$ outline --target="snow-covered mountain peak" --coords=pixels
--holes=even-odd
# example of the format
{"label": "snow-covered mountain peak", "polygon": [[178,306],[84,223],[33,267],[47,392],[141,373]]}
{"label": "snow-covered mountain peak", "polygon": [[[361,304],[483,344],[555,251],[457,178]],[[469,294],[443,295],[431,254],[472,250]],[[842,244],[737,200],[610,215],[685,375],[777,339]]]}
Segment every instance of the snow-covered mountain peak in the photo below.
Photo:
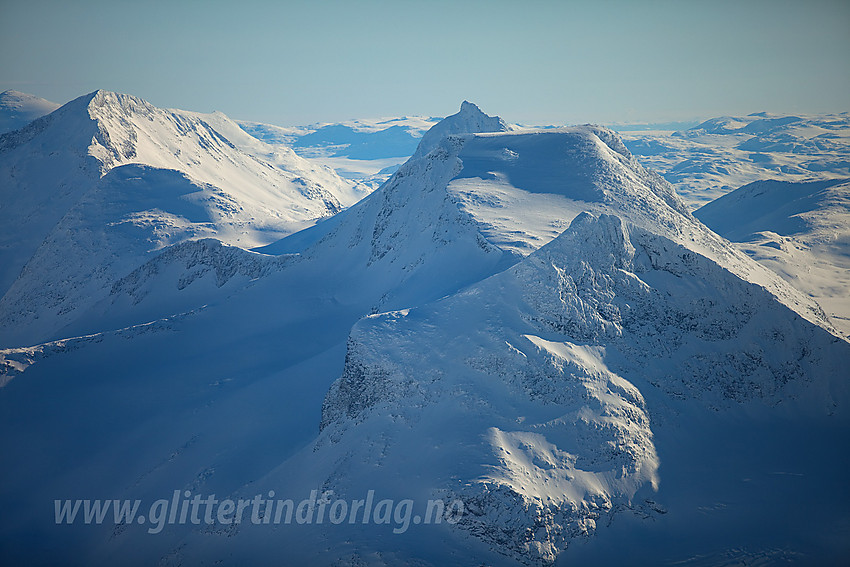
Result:
{"label": "snow-covered mountain peak", "polygon": [[[0,363],[2,454],[28,467],[3,467],[4,528],[12,562],[51,563],[27,545],[61,531],[75,547],[53,546],[59,561],[78,549],[90,562],[203,563],[244,559],[322,565],[472,565],[622,564],[575,559],[568,554],[592,546],[615,548],[649,535],[641,547],[665,548],[671,560],[640,564],[722,564],[690,544],[669,551],[667,541],[758,524],[764,534],[781,524],[769,541],[721,537],[718,546],[779,545],[803,525],[800,542],[831,534],[835,497],[846,484],[836,450],[846,438],[850,399],[844,375],[850,344],[829,334],[813,303],[695,220],[667,182],[637,163],[615,132],[595,126],[508,132],[470,103],[434,134],[434,147],[404,164],[382,187],[357,204],[257,252],[244,249],[281,230],[281,213],[313,214],[311,191],[327,181],[286,151],[247,137],[224,115],[160,109],[134,97],[99,90],[0,140],[0,272],[17,278],[0,302],[0,348]],[[220,527],[180,521],[158,539],[137,522],[93,524],[73,533],[42,513],[53,497],[108,497],[152,502],[176,489],[246,499],[258,493],[281,499],[325,492],[342,501],[410,502],[417,512],[426,499],[464,505],[457,524],[425,525],[411,516],[408,536],[378,522],[334,522],[327,509],[322,523],[280,526],[248,519]],[[764,233],[803,219],[831,238],[846,219],[847,183],[827,187],[753,188],[732,204],[769,198],[781,223],[751,227]],[[807,205],[828,201],[813,218]]]}
{"label": "snow-covered mountain peak", "polygon": [[110,290],[115,280],[126,275],[162,248],[187,240],[209,237],[244,249],[265,245],[329,217],[357,201],[360,196],[354,184],[288,150],[273,147],[251,137],[221,113],[205,114],[159,108],[135,96],[101,90],[80,97],[22,129],[0,136],[0,228],[0,314],[0,340],[39,341],[71,321]]}
{"label": "snow-covered mountain peak", "polygon": [[[116,166],[132,163],[182,171],[194,180],[224,187],[230,185],[247,189],[257,198],[262,191],[284,196],[291,191],[309,198],[325,209],[311,218],[328,216],[355,202],[362,196],[353,186],[330,170],[298,156],[288,148],[270,146],[248,135],[236,123],[220,112],[208,114],[172,109],[161,109],[138,97],[105,90],[97,90],[67,103],[51,116],[49,139],[59,141],[63,147],[95,158],[103,175]],[[43,123],[24,136],[19,136],[5,145],[18,145],[26,142],[49,125]],[[281,175],[287,179],[289,187],[282,187]],[[292,207],[299,212],[305,212],[303,205]],[[245,177],[255,178],[246,183]],[[268,172],[270,164],[275,171]]]}
{"label": "snow-covered mountain peak", "polygon": [[[528,564],[551,564],[560,552],[627,509],[647,518],[658,514],[652,492],[665,484],[653,433],[654,419],[669,417],[658,401],[659,394],[718,409],[746,403],[803,407],[817,413],[848,412],[841,361],[850,346],[800,318],[760,286],[745,281],[711,259],[615,215],[581,213],[561,235],[514,266],[449,297],[415,309],[397,311],[363,319],[351,330],[344,372],[330,389],[323,406],[322,432],[316,446],[319,461],[337,462],[326,483],[340,493],[370,482],[390,487],[402,473],[408,490],[427,489],[463,500],[467,512],[458,527]],[[381,467],[373,467],[370,455],[380,454]]]}
{"label": "snow-covered mountain peak", "polygon": [[32,121],[57,109],[60,105],[33,95],[13,90],[8,90],[0,93],[0,134],[22,128]]}
{"label": "snow-covered mountain peak", "polygon": [[[99,89],[69,103],[76,110],[82,110],[97,125],[98,133],[92,141],[88,151],[103,163],[103,173],[116,166],[127,163],[137,163],[179,170],[195,169],[210,157],[220,161],[228,151],[237,149],[232,143],[196,114],[174,110],[159,109],[141,98]],[[196,155],[183,155],[190,151]]]}
{"label": "snow-covered mountain peak", "polygon": [[142,99],[134,96],[104,89],[99,89],[82,96],[79,100],[85,103],[88,109],[109,106],[114,106],[131,108],[134,107],[144,107],[152,111],[155,107]]}
{"label": "snow-covered mountain peak", "polygon": [[[351,288],[386,290],[376,307],[379,311],[409,307],[437,294],[445,294],[507,267],[553,240],[582,212],[615,215],[640,228],[658,234],[711,259],[746,280],[758,282],[805,317],[829,327],[820,309],[776,276],[742,255],[693,217],[668,183],[636,162],[615,133],[596,125],[555,129],[453,134],[442,138],[427,155],[412,157],[384,186],[331,222],[315,228],[315,239],[300,235],[302,248],[281,246],[280,251],[305,253],[308,258],[335,258],[336,267],[351,276]],[[452,278],[434,278],[436,273],[451,274]],[[411,293],[415,288],[429,293]]]}
{"label": "snow-covered mountain peak", "polygon": [[[465,100],[461,104],[460,111],[454,116],[463,116],[472,117],[472,116],[480,118],[483,117],[487,117],[475,103]],[[497,118],[496,116],[491,118]]]}
{"label": "snow-covered mountain peak", "polygon": [[34,95],[10,89],[0,93],[0,108],[7,109],[13,109],[22,112],[28,112],[38,109],[42,114],[46,114],[58,108],[60,105]]}
{"label": "snow-covered mountain peak", "polygon": [[583,261],[602,265],[607,264],[612,270],[629,268],[635,255],[635,250],[630,241],[628,231],[623,220],[618,216],[602,214],[597,217],[587,212],[582,212],[573,219],[568,232],[552,241],[546,248],[550,253],[557,250],[566,257],[574,255],[577,248],[581,248]]}
{"label": "snow-covered mountain peak", "polygon": [[11,106],[14,105],[24,103],[31,100],[39,100],[39,97],[25,93],[13,89],[9,89],[0,93],[0,103]]}
{"label": "snow-covered mountain peak", "polygon": [[458,113],[447,117],[433,126],[424,134],[414,155],[414,159],[425,155],[437,146],[442,139],[450,135],[457,134],[488,132],[505,132],[510,130],[508,126],[499,116],[490,116],[484,113],[473,103],[464,100]]}
{"label": "snow-covered mountain peak", "polygon": [[[446,152],[453,144],[460,148],[455,152],[463,167],[448,187],[464,208],[478,220],[483,231],[514,252],[525,255],[558,235],[575,215],[584,210],[615,211],[641,224],[663,225],[670,234],[687,233],[683,226],[692,222],[686,208],[670,185],[653,172],[645,169],[633,158],[615,133],[602,127],[588,125],[554,129],[474,134],[452,137],[445,145]],[[518,205],[522,208],[513,215],[505,215],[503,209]]]}

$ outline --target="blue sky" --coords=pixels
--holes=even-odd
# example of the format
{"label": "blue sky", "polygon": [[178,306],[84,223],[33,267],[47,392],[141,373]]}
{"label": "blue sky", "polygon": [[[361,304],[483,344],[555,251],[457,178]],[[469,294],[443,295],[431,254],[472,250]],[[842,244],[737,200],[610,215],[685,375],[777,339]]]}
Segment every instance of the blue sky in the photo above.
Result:
{"label": "blue sky", "polygon": [[464,98],[477,103],[486,112],[527,124],[598,123],[681,120],[760,111],[787,112],[837,112],[850,110],[850,0],[766,1],[524,1],[267,2],[244,0],[237,2],[193,1],[157,2],[0,0],[0,90],[17,89],[61,103],[99,88],[139,95],[158,106],[203,111],[219,110],[235,118],[288,125],[355,118],[413,114],[443,116],[455,112]]}

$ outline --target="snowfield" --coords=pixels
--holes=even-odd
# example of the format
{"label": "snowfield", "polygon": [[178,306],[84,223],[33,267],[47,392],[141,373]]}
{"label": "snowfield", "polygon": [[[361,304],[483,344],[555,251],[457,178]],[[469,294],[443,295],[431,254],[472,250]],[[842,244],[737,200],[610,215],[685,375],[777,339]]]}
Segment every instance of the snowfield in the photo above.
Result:
{"label": "snowfield", "polygon": [[777,273],[792,285],[818,301],[834,324],[846,337],[850,336],[850,196],[850,184],[846,178],[825,181],[795,182],[768,180],[746,185],[704,206],[694,213],[716,232],[735,242],[738,248]]}
{"label": "snowfield", "polygon": [[781,180],[793,182],[846,178],[850,177],[850,113],[830,115],[778,115],[761,112],[746,116],[714,118],[687,130],[675,132],[641,132],[624,134],[624,142],[643,164],[659,171],[667,180],[676,185],[678,191],[691,207],[696,208],[746,184],[762,180]]}
{"label": "snowfield", "polygon": [[[850,433],[850,394],[845,369],[850,353],[841,307],[846,255],[846,181],[755,183],[693,213],[671,183],[644,165],[615,132],[595,125],[540,129],[516,128],[468,103],[425,133],[413,155],[374,192],[291,152],[277,142],[338,131],[280,131],[232,122],[224,116],[156,109],[137,98],[98,91],[0,138],[5,294],[0,302],[0,451],[12,465],[0,468],[0,561],[11,564],[175,564],[408,565],[839,564],[849,553],[846,439]],[[56,499],[167,499],[201,494],[234,500],[326,498],[311,522],[278,523],[247,508],[243,522],[171,522],[154,535],[150,513],[139,521],[61,524],[53,516]],[[334,521],[333,506],[372,499],[411,503],[417,516],[385,515],[376,506],[372,520]],[[752,140],[797,123],[751,118],[715,125]],[[453,521],[426,522],[425,502],[437,500],[463,509]],[[803,258],[812,269],[782,270]],[[789,255],[774,262],[764,256],[772,249]],[[245,133],[279,137],[266,143]]]}

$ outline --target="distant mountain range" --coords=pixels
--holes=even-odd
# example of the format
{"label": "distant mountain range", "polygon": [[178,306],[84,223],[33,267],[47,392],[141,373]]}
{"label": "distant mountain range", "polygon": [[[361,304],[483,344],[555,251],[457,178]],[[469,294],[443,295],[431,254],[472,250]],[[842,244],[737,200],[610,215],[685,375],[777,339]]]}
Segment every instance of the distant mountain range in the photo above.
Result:
{"label": "distant mountain range", "polygon": [[[681,122],[613,125],[633,154],[646,166],[654,169],[676,186],[679,194],[693,210],[726,193],[751,182],[769,179],[802,182],[850,177],[850,113],[827,115],[788,115],[759,112],[746,116],[712,118],[701,123]],[[253,122],[237,121],[248,134],[273,146],[289,147],[299,154],[333,168],[343,177],[364,184],[371,191],[383,183],[415,150],[423,134],[441,119],[434,117],[411,116],[297,126],[279,126]],[[30,120],[59,106],[30,95],[8,91],[0,96],[0,125],[11,116],[24,114],[11,108],[26,108]],[[16,118],[17,128],[27,122],[21,118]]]}
{"label": "distant mountain range", "polygon": [[850,113],[830,115],[776,115],[762,112],[746,116],[713,118],[687,130],[668,133],[624,132],[624,142],[643,164],[660,171],[694,209],[748,183],[767,179],[797,182],[828,179],[845,179],[850,177]]}
{"label": "distant mountain range", "polygon": [[270,144],[279,144],[291,147],[300,155],[316,160],[335,169],[342,176],[365,184],[374,189],[386,180],[415,151],[421,137],[429,128],[438,122],[440,118],[412,117],[402,117],[371,120],[354,120],[342,123],[318,124],[301,127],[284,127],[252,122],[239,122],[240,126],[251,135]]}

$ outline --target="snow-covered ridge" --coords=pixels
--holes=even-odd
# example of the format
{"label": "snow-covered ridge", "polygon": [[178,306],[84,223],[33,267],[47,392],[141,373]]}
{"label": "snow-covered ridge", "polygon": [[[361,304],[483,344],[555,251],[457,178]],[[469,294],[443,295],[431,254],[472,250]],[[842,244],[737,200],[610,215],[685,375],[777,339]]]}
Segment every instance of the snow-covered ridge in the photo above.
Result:
{"label": "snow-covered ridge", "polygon": [[[443,137],[427,155],[411,158],[383,187],[334,220],[334,228],[304,253],[311,257],[338,257],[338,264],[351,274],[380,274],[385,290],[402,284],[407,293],[415,287],[434,285],[433,273],[453,273],[458,279],[441,278],[433,292],[448,293],[455,286],[471,283],[508,266],[556,237],[582,211],[615,214],[706,255],[747,281],[757,282],[805,317],[825,327],[831,327],[818,305],[736,250],[693,217],[667,181],[641,166],[613,132],[597,126],[579,126],[570,128],[506,132],[460,133]],[[375,306],[381,310],[410,307],[401,297]],[[438,125],[432,131],[446,130]],[[387,281],[397,277],[395,285]]]}
{"label": "snow-covered ridge", "polygon": [[46,358],[58,356],[102,342],[107,337],[121,337],[125,339],[131,339],[149,333],[160,333],[174,331],[174,324],[184,318],[191,315],[196,311],[192,310],[187,312],[174,314],[164,318],[114,330],[60,339],[39,344],[34,346],[0,349],[0,388],[4,387],[11,381],[25,372],[28,367]]}
{"label": "snow-covered ridge", "polygon": [[286,256],[267,256],[248,251],[237,247],[225,245],[215,239],[207,238],[174,245],[121,279],[115,282],[111,291],[111,295],[126,294],[133,298],[134,303],[140,302],[151,291],[147,288],[153,280],[176,264],[178,268],[179,278],[175,283],[176,288],[181,290],[209,274],[217,287],[221,287],[237,276],[242,276],[251,280],[262,277],[274,270],[281,269],[291,258]]}
{"label": "snow-covered ridge", "polygon": [[[510,269],[450,297],[421,308],[383,314],[361,320],[351,332],[344,373],[331,388],[323,404],[322,433],[315,450],[338,462],[326,485],[343,493],[370,482],[391,487],[396,473],[416,471],[407,481],[411,491],[430,489],[436,494],[464,500],[467,512],[458,526],[509,556],[536,564],[549,564],[577,538],[589,536],[615,514],[631,509],[650,516],[661,511],[650,496],[661,480],[646,395],[681,397],[719,409],[755,399],[767,404],[798,404],[817,414],[848,413],[848,389],[843,380],[842,362],[850,353],[850,346],[802,319],[759,286],[743,281],[716,263],[664,237],[609,216],[582,213],[562,235]],[[380,454],[381,468],[370,467],[368,455]]]}
{"label": "snow-covered ridge", "polygon": [[98,90],[77,99],[25,127],[0,137],[0,288],[1,345],[23,345],[48,339],[108,294],[114,282],[138,267],[160,249],[183,241],[213,237],[232,245],[248,248],[265,245],[339,211],[362,196],[354,184],[284,148],[272,147],[251,137],[221,113],[206,115],[183,111],[159,109],[137,97]]}
{"label": "snow-covered ridge", "polygon": [[[159,319],[173,313],[186,312],[196,307],[225,300],[229,296],[255,281],[280,271],[297,259],[295,255],[268,256],[224,244],[212,237],[178,243],[169,247],[113,284],[108,296],[93,306],[76,326],[80,329],[97,328],[117,328],[143,321]],[[62,334],[77,334],[74,328],[64,330]]]}

